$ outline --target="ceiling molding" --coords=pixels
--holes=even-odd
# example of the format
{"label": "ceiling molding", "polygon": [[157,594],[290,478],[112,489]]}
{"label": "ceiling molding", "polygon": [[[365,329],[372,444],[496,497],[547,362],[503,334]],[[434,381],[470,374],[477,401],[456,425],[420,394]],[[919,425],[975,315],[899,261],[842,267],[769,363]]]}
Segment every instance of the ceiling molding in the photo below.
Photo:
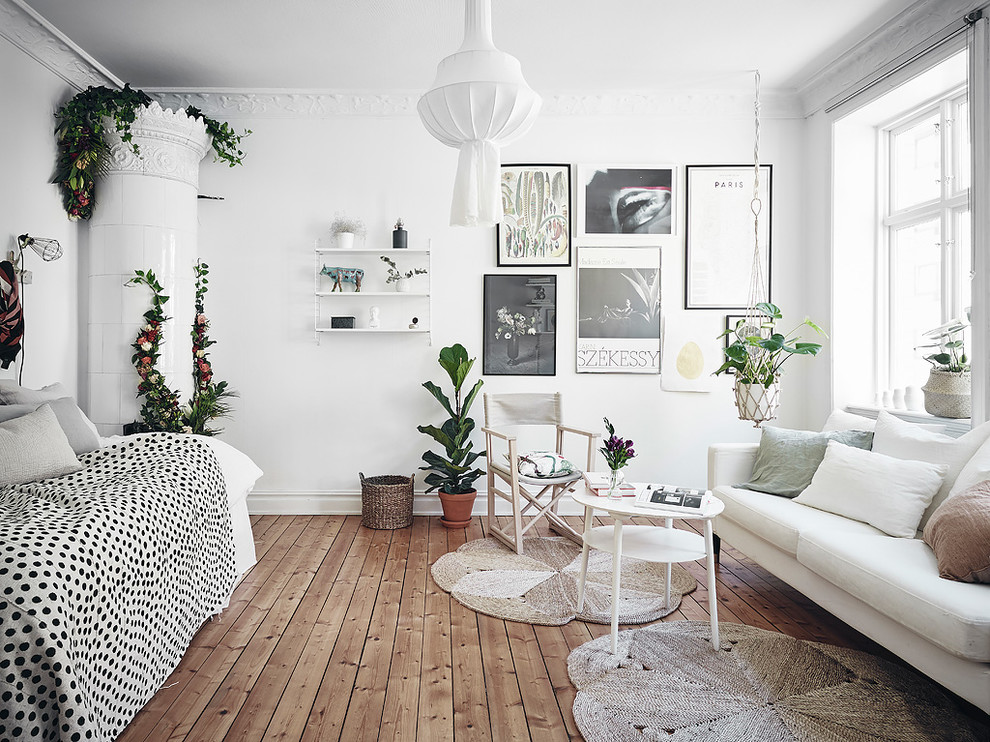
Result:
{"label": "ceiling molding", "polygon": [[[404,91],[380,92],[273,91],[253,92],[211,89],[194,91],[146,88],[146,92],[166,107],[181,108],[192,105],[209,115],[220,118],[281,118],[355,116],[414,116],[420,92]],[[665,117],[714,116],[749,117],[753,115],[753,98],[747,94],[715,92],[669,93],[624,91],[592,93],[545,93],[541,116],[644,116]],[[761,115],[768,118],[802,118],[800,102],[795,95],[771,94],[762,96]]]}
{"label": "ceiling molding", "polygon": [[855,89],[857,85],[884,67],[917,50],[918,47],[951,25],[960,21],[965,14],[986,4],[986,0],[923,0],[896,16],[825,68],[814,75],[798,89],[804,115],[809,116],[826,107],[828,103],[845,93]]}
{"label": "ceiling molding", "polygon": [[78,90],[91,86],[122,87],[122,82],[44,18],[20,0],[0,0],[0,35]]}

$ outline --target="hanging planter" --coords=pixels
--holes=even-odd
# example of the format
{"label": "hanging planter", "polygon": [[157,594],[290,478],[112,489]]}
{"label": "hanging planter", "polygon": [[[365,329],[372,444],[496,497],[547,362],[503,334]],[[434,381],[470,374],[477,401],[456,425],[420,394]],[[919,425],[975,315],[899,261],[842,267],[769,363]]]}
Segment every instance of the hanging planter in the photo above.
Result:
{"label": "hanging planter", "polygon": [[768,387],[760,383],[748,383],[737,377],[734,389],[735,402],[739,415],[739,419],[754,422],[757,427],[765,421],[774,419],[779,405],[780,384],[778,376]]}
{"label": "hanging planter", "polygon": [[727,359],[715,373],[735,372],[735,399],[740,419],[754,422],[755,427],[775,417],[779,401],[780,368],[793,355],[817,355],[823,346],[819,343],[800,342],[797,333],[805,325],[823,336],[828,337],[819,326],[807,318],[786,335],[777,331],[776,324],[782,317],[781,310],[774,304],[762,302],[755,306],[757,314],[752,317],[741,319],[736,326],[725,331],[719,337],[732,336],[735,340],[723,350]]}

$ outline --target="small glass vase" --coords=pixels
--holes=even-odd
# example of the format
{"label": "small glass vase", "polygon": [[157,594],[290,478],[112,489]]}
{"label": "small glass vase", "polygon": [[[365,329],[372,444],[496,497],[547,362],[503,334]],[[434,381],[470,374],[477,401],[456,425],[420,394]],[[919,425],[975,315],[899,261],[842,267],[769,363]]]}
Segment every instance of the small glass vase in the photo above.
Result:
{"label": "small glass vase", "polygon": [[609,485],[607,497],[610,499],[621,499],[622,495],[620,487],[624,479],[620,469],[611,469],[609,476]]}

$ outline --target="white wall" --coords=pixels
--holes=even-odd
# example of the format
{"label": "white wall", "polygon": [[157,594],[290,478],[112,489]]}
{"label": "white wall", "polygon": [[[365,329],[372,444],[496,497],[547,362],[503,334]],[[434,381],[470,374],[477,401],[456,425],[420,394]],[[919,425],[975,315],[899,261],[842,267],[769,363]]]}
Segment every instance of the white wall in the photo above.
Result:
{"label": "white wall", "polygon": [[[26,286],[22,298],[25,317],[24,355],[18,357],[17,366],[24,357],[23,384],[36,388],[60,380],[75,394],[80,387],[80,372],[85,366],[80,360],[80,308],[79,281],[79,228],[65,216],[56,186],[48,183],[54,168],[56,153],[53,112],[77,91],[5,39],[0,38],[0,97],[3,107],[0,117],[0,160],[4,175],[0,182],[0,258],[5,259],[21,233],[58,239],[64,250],[63,258],[55,262],[45,263],[31,251],[27,251],[27,268],[34,273],[34,282]],[[17,371],[13,363],[7,370],[0,370],[0,378],[15,378]]]}
{"label": "white wall", "polygon": [[[212,269],[207,307],[212,323],[214,372],[240,392],[234,417],[226,423],[226,440],[251,455],[265,471],[256,494],[300,498],[359,491],[358,474],[411,473],[430,442],[415,426],[443,418],[438,405],[420,385],[425,379],[442,380],[436,357],[441,347],[461,341],[481,365],[482,286],[484,273],[556,273],[558,284],[557,376],[553,377],[485,377],[487,392],[562,390],[571,423],[600,429],[603,414],[614,422],[620,435],[633,438],[640,455],[629,467],[629,476],[703,485],[709,443],[758,439],[752,425],[737,420],[727,377],[720,379],[715,394],[664,393],[656,376],[575,374],[574,367],[575,327],[575,269],[496,269],[493,230],[447,227],[456,153],[431,139],[414,116],[377,117],[350,115],[331,118],[241,118],[230,123],[255,131],[243,148],[249,153],[242,168],[204,164],[200,191],[225,197],[224,201],[200,201],[200,253]],[[404,217],[412,248],[433,244],[433,346],[422,336],[326,336],[318,346],[313,333],[313,242],[325,232],[336,211],[362,217],[368,225],[367,246],[388,249],[393,220]],[[503,162],[579,162],[710,164],[745,163],[752,155],[752,121],[746,116],[706,115],[682,118],[543,116],[526,138],[504,150]],[[764,120],[761,159],[774,165],[773,240],[773,293],[789,320],[799,321],[807,314],[805,166],[803,120]],[[683,315],[683,228],[663,249],[663,311],[668,325]],[[812,406],[801,382],[808,359],[795,359],[785,379],[781,425],[802,426]],[[723,312],[689,312],[704,318],[713,337],[723,329]],[[474,410],[479,426],[484,422],[480,404]]]}

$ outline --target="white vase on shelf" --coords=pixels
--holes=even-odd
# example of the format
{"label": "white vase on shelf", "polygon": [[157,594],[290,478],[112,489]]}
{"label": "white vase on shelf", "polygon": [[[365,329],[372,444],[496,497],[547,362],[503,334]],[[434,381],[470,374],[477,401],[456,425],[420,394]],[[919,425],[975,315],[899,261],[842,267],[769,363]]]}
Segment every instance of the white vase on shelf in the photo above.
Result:
{"label": "white vase on shelf", "polygon": [[411,288],[411,279],[407,278],[400,278],[396,280],[396,291],[401,293],[405,293],[410,292]]}
{"label": "white vase on shelf", "polygon": [[346,250],[353,249],[355,235],[351,232],[341,232],[337,234],[337,245],[339,249]]}

